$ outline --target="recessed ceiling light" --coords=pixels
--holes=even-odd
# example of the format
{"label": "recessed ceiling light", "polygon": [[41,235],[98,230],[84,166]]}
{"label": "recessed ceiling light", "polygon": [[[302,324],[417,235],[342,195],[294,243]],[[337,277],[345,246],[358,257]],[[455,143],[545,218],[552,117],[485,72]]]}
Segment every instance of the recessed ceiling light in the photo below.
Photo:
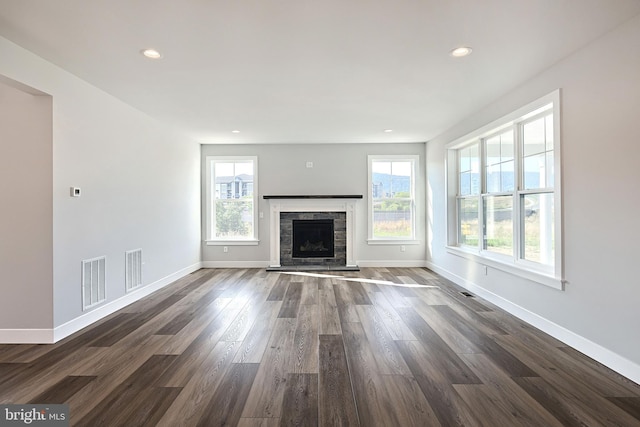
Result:
{"label": "recessed ceiling light", "polygon": [[391,129],[385,129],[384,132],[386,133],[390,133],[394,131]]}
{"label": "recessed ceiling light", "polygon": [[238,130],[233,130],[230,132],[235,133],[240,133],[240,131]]}
{"label": "recessed ceiling light", "polygon": [[145,49],[141,51],[141,54],[148,58],[153,59],[161,59],[163,56],[160,52],[154,49]]}
{"label": "recessed ceiling light", "polygon": [[472,52],[472,48],[470,47],[462,46],[464,47],[459,47],[452,50],[451,49],[450,55],[454,57],[463,57],[468,55]]}

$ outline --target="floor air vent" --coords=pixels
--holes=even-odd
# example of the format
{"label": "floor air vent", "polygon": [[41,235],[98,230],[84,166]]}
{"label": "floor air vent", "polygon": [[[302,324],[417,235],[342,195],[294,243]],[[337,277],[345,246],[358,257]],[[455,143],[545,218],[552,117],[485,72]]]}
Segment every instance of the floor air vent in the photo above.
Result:
{"label": "floor air vent", "polygon": [[86,310],[101,303],[106,300],[106,257],[100,257],[82,261],[82,290],[83,310]]}
{"label": "floor air vent", "polygon": [[125,252],[125,281],[126,291],[128,292],[142,285],[142,249],[137,249],[135,250]]}
{"label": "floor air vent", "polygon": [[474,297],[474,295],[468,292],[464,291],[460,292],[460,294],[466,297]]}

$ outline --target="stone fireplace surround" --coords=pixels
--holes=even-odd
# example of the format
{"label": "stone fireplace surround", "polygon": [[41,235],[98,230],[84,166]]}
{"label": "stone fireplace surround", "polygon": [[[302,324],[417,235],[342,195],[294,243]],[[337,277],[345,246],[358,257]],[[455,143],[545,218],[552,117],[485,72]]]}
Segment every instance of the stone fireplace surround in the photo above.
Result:
{"label": "stone fireplace surround", "polygon": [[[355,216],[357,199],[362,199],[363,195],[266,195],[262,197],[269,200],[270,208],[270,269],[330,269],[334,268],[357,269],[355,253]],[[319,261],[314,264],[310,261],[305,261],[303,265],[283,265],[281,246],[281,213],[296,213],[304,217],[311,213],[338,213],[344,213],[346,225],[345,236],[345,248],[344,255],[331,262],[325,259]],[[294,264],[286,260],[284,264]],[[292,216],[288,214],[284,217],[291,218]]]}
{"label": "stone fireplace surround", "polygon": [[[346,267],[346,216],[345,212],[281,212],[280,217],[280,265],[283,267],[297,266],[338,267]],[[306,258],[294,257],[294,249],[293,222],[296,220],[310,220],[314,221],[325,220],[332,220],[334,228],[333,233],[333,247],[334,255],[331,257],[310,257]]]}

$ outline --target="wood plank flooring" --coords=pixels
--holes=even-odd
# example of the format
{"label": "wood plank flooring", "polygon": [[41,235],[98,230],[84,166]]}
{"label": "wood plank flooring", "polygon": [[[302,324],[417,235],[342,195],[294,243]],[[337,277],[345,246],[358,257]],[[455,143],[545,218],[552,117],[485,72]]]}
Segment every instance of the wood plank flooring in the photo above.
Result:
{"label": "wood plank flooring", "polygon": [[625,426],[640,426],[640,387],[553,338],[524,323],[480,298],[463,296],[455,284],[424,268],[365,268],[358,272],[290,273],[251,269],[201,269],[54,345],[0,345],[0,403],[69,403],[72,425],[77,426],[395,426]]}

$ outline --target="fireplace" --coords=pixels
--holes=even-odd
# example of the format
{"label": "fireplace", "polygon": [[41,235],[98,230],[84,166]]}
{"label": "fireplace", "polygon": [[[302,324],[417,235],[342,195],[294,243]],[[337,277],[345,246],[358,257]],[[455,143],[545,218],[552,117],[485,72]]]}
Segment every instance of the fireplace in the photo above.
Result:
{"label": "fireplace", "polygon": [[285,266],[346,266],[346,214],[342,212],[298,212],[281,212],[279,232],[280,242],[280,265]]}
{"label": "fireplace", "polygon": [[292,220],[292,258],[334,258],[334,221],[331,219],[319,219],[317,220]]}
{"label": "fireplace", "polygon": [[[335,269],[358,270],[355,260],[355,218],[356,200],[362,199],[362,195],[292,195],[264,195],[263,199],[269,199],[270,211],[270,262],[269,269]],[[332,252],[326,251],[329,247],[325,237],[306,238],[301,242],[296,241],[297,250],[294,255],[294,220],[298,225],[303,224],[303,229],[309,221],[313,230],[323,226],[321,222],[332,223],[333,229],[333,237]],[[306,240],[310,240],[305,253],[297,253],[301,246],[306,246]],[[319,250],[314,256],[310,256],[309,249],[312,247]]]}

